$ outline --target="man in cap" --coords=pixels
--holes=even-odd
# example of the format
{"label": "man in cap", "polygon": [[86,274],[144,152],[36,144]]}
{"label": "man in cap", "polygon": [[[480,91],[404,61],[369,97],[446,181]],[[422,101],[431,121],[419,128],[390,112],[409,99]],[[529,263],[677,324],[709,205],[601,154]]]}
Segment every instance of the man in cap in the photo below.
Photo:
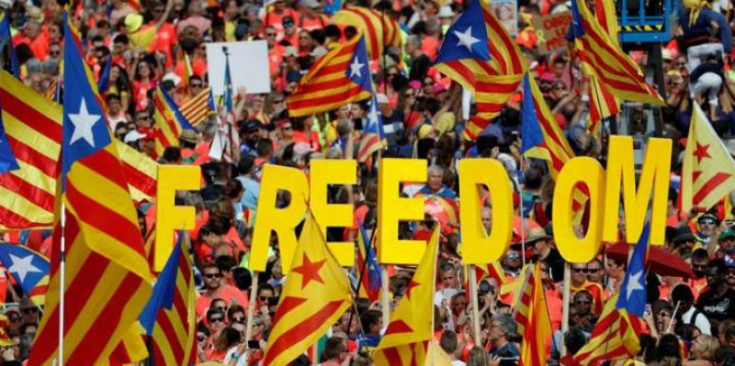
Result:
{"label": "man in cap", "polygon": [[[299,43],[298,44],[299,39],[298,28],[296,27],[294,18],[291,16],[285,16],[282,20],[283,30],[282,35],[280,40],[288,42],[292,47],[296,47]],[[294,54],[294,57],[298,55]]]}
{"label": "man in cap", "polygon": [[716,255],[718,258],[722,258],[728,265],[735,264],[735,230],[732,226],[722,231],[718,238],[717,243],[719,247],[717,250]]}
{"label": "man in cap", "polygon": [[673,251],[680,256],[688,256],[692,251],[697,241],[695,237],[691,232],[690,228],[685,226],[686,227],[681,227],[676,230],[675,235],[672,241]]}
{"label": "man in cap", "polygon": [[187,129],[183,130],[179,138],[180,143],[182,163],[188,165],[196,164],[196,161],[200,158],[199,153],[195,151],[195,149],[200,140],[199,134],[193,129]]}
{"label": "man in cap", "polygon": [[260,132],[264,125],[258,119],[248,119],[240,123],[239,134],[241,142],[241,157],[249,154],[257,157],[257,144],[260,138]]}
{"label": "man in cap", "polygon": [[697,220],[699,227],[699,231],[696,236],[698,242],[704,245],[708,244],[716,234],[715,231],[718,225],[719,225],[719,221],[715,213],[711,211],[708,211],[700,216]]}
{"label": "man in cap", "polygon": [[554,282],[558,282],[563,279],[564,267],[564,260],[557,249],[551,246],[549,240],[551,238],[542,227],[534,227],[529,230],[528,237],[526,240],[526,245],[532,248],[534,253],[533,260],[534,262],[538,262],[542,261],[548,264],[552,279]]}

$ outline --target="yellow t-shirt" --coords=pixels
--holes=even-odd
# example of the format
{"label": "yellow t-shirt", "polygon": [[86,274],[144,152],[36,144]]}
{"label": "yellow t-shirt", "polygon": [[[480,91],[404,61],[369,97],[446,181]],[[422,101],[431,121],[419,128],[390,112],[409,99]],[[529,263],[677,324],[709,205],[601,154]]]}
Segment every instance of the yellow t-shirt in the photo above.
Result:
{"label": "yellow t-shirt", "polygon": [[134,33],[128,35],[129,38],[133,46],[141,49],[147,51],[152,47],[156,34],[156,27],[152,26],[140,29]]}

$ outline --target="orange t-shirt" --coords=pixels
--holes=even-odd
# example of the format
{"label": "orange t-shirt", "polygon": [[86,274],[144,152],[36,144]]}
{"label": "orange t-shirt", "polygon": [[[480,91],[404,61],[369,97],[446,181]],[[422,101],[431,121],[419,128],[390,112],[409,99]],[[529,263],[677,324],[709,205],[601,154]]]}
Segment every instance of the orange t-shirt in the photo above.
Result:
{"label": "orange t-shirt", "polygon": [[198,297],[195,304],[195,312],[198,319],[206,315],[206,311],[210,307],[212,300],[220,298],[226,301],[229,306],[233,299],[236,300],[237,304],[247,309],[249,301],[246,294],[235,287],[230,285],[222,285],[216,295],[211,297],[205,292]]}
{"label": "orange t-shirt", "polygon": [[176,29],[172,23],[165,22],[158,30],[154,39],[153,46],[152,46],[154,51],[158,51],[162,53],[166,56],[166,67],[167,69],[173,66],[173,49],[177,42]]}

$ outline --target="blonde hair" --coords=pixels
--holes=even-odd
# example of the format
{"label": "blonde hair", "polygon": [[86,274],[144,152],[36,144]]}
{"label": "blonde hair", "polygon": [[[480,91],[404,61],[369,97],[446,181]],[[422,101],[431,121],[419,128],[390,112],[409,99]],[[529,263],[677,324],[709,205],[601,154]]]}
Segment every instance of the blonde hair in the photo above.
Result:
{"label": "blonde hair", "polygon": [[713,361],[714,357],[715,351],[721,345],[718,339],[712,336],[704,334],[699,335],[695,341],[700,343],[700,353],[699,357],[704,360]]}

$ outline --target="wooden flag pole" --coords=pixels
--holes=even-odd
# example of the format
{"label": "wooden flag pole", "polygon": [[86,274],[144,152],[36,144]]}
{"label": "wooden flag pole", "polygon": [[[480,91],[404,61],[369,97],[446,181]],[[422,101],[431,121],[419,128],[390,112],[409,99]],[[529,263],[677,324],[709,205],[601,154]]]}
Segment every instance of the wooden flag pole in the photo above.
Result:
{"label": "wooden flag pole", "polygon": [[571,277],[571,270],[569,262],[565,262],[564,266],[563,287],[563,303],[562,332],[561,357],[566,356],[566,347],[563,340],[565,335],[569,328],[569,312],[571,292],[570,293]]}
{"label": "wooden flag pole", "polygon": [[387,326],[390,320],[389,290],[389,280],[388,273],[386,265],[382,265],[381,268],[382,273],[381,282],[381,305],[383,322],[384,326]]}
{"label": "wooden flag pole", "polygon": [[246,340],[249,341],[252,335],[252,324],[254,317],[256,301],[257,301],[258,283],[258,272],[252,271],[251,285],[250,290],[250,297],[248,307],[246,329]]}
{"label": "wooden flag pole", "polygon": [[473,333],[474,341],[476,345],[480,345],[480,323],[479,318],[480,318],[478,298],[476,278],[476,270],[475,265],[468,265],[468,278],[470,297],[470,301],[472,306],[473,322]]}

